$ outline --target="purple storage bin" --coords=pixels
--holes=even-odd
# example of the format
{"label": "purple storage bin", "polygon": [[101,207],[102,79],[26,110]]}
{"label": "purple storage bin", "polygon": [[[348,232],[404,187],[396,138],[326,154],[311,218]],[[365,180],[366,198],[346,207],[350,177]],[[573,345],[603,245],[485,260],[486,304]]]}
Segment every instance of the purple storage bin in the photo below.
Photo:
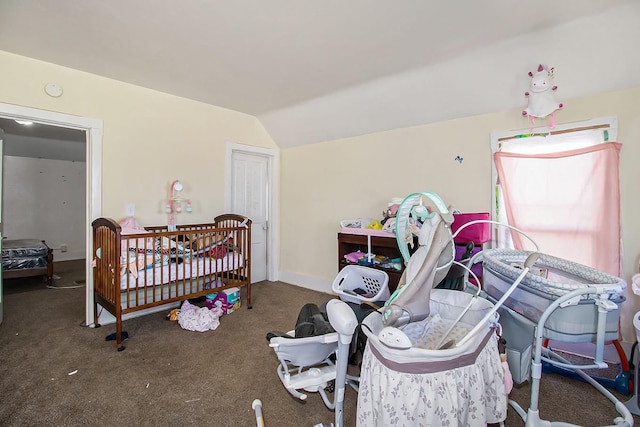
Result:
{"label": "purple storage bin", "polygon": [[[491,228],[489,223],[478,223],[465,228],[455,237],[454,241],[457,243],[463,243],[472,242],[477,245],[485,243],[491,240]],[[491,215],[487,212],[482,212],[478,213],[460,213],[454,214],[454,221],[451,225],[451,231],[454,233],[465,224],[477,220],[489,220]]]}

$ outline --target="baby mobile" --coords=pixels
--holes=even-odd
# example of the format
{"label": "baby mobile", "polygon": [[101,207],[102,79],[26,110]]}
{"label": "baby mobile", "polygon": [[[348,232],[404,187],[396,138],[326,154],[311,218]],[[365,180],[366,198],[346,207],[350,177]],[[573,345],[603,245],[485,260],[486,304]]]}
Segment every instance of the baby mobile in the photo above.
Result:
{"label": "baby mobile", "polygon": [[553,85],[554,69],[542,64],[540,64],[535,72],[529,72],[530,82],[530,90],[524,93],[528,100],[528,107],[522,112],[522,116],[530,118],[531,128],[534,128],[535,118],[543,118],[549,116],[549,128],[555,128],[555,111],[559,109],[563,108],[563,103],[558,103],[555,99],[555,93],[557,86]]}
{"label": "baby mobile", "polygon": [[192,207],[191,200],[185,199],[181,196],[184,187],[179,180],[174,180],[169,187],[168,195],[165,206],[165,211],[169,216],[168,231],[176,231],[176,222],[175,213],[181,213],[183,209],[183,202],[185,205],[185,210],[188,214],[192,212]]}

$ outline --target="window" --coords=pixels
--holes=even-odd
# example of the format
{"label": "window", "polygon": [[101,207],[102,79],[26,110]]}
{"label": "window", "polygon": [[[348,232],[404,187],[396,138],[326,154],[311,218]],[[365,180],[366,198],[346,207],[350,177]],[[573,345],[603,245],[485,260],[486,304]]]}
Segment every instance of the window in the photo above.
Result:
{"label": "window", "polygon": [[[621,144],[614,142],[617,137],[617,124],[614,117],[558,127],[551,132],[539,130],[492,134],[493,177],[495,186],[493,209],[493,218],[518,228],[532,238],[538,245],[541,252],[587,265],[616,276],[620,275],[620,211],[618,166]],[[512,247],[518,249],[533,249],[533,245],[520,234],[498,226],[493,230],[496,247]]]}

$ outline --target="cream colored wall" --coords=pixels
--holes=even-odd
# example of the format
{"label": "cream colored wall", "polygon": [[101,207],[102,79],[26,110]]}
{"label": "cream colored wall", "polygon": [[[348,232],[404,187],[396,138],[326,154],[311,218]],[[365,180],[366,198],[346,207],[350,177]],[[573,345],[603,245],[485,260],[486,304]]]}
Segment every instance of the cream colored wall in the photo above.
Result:
{"label": "cream colored wall", "polygon": [[[490,132],[526,128],[528,124],[517,111],[507,111],[282,150],[281,162],[281,278],[292,283],[328,291],[337,269],[337,233],[340,219],[360,217],[378,218],[391,197],[402,197],[414,191],[433,191],[462,211],[490,210]],[[180,178],[194,203],[194,212],[186,222],[206,220],[223,210],[224,186],[224,143],[230,141],[268,148],[278,148],[256,118],[244,114],[0,51],[0,102],[48,110],[103,120],[103,214],[117,218],[124,216],[126,203],[136,204],[136,215],[143,223],[158,224],[166,222],[162,201],[166,195],[166,188],[173,179]],[[639,88],[573,100],[562,100],[567,107],[556,116],[560,123],[613,115],[619,118],[619,141],[624,144],[621,161],[622,216],[625,279],[629,280],[637,268],[640,252],[640,223],[637,219],[640,208],[637,186],[640,181],[640,169],[635,165],[640,156],[640,108],[637,103]],[[640,307],[629,292],[630,305],[625,303],[623,329],[631,341],[630,317]],[[50,81],[64,87],[64,96],[52,99],[44,93],[43,88]],[[454,160],[457,155],[464,158],[462,165]],[[177,222],[185,222],[184,215]]]}
{"label": "cream colored wall", "polygon": [[[185,194],[192,199],[194,212],[188,216],[184,213],[178,216],[177,223],[205,221],[222,212],[224,203],[224,168],[225,142],[229,141],[267,148],[276,148],[275,144],[255,117],[67,68],[0,51],[0,67],[2,74],[0,81],[0,102],[59,112],[103,120],[103,214],[118,219],[125,216],[125,204],[135,203],[137,216],[144,225],[164,224],[167,220],[162,202],[170,182],[179,178],[185,186]],[[53,81],[64,88],[64,95],[53,99],[44,93],[44,85]]]}
{"label": "cream colored wall", "polygon": [[[438,193],[446,202],[463,211],[489,211],[491,204],[491,178],[490,133],[499,131],[526,129],[530,126],[517,110],[465,118],[423,126],[396,130],[283,150],[281,156],[281,279],[299,285],[327,291],[337,272],[337,235],[340,220],[361,217],[381,218],[381,212],[392,197],[403,197],[413,192],[430,191]],[[618,116],[619,142],[623,143],[620,168],[624,259],[624,277],[630,284],[631,276],[637,271],[640,254],[640,169],[638,163],[640,153],[640,88],[571,100],[563,100],[566,108],[556,114],[557,123],[566,123],[606,116]],[[629,303],[623,305],[623,330],[627,340],[634,341],[631,317],[640,307],[639,298],[628,292]],[[464,157],[462,165],[455,161],[456,156]],[[593,209],[607,209],[605,205]]]}

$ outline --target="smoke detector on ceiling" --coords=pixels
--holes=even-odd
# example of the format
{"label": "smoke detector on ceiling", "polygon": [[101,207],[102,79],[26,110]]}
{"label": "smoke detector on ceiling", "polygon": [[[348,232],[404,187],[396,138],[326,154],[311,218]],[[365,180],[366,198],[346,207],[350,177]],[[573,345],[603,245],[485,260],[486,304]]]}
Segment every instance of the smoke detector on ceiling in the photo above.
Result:
{"label": "smoke detector on ceiling", "polygon": [[50,96],[55,97],[59,97],[63,94],[63,90],[62,87],[54,83],[49,83],[45,85],[45,92]]}

